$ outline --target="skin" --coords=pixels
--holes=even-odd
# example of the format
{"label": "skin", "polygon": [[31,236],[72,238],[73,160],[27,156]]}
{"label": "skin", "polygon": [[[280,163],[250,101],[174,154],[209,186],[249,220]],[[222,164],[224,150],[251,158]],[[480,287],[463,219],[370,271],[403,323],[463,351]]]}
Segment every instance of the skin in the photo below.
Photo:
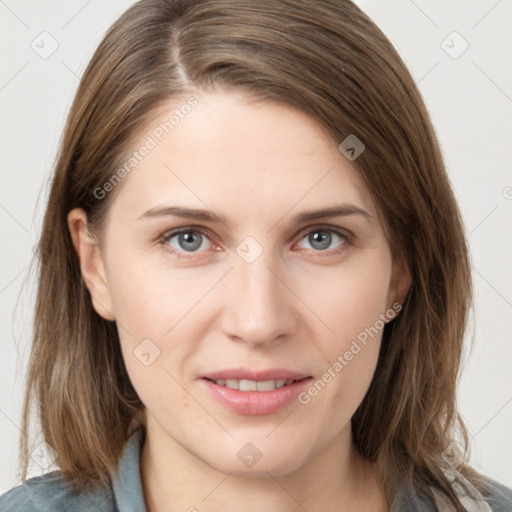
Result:
{"label": "skin", "polygon": [[[348,161],[318,124],[303,113],[281,105],[265,103],[251,105],[244,93],[195,92],[199,105],[141,161],[119,187],[109,210],[101,241],[89,233],[83,210],[70,211],[68,222],[83,274],[98,314],[117,323],[125,363],[132,382],[144,404],[147,439],[141,454],[141,474],[148,512],[241,510],[274,512],[354,510],[388,510],[381,481],[373,466],[354,452],[350,428],[351,418],[367,391],[375,369],[380,345],[379,333],[306,405],[295,402],[276,413],[251,417],[227,410],[205,391],[199,378],[207,372],[236,367],[291,369],[319,378],[350,347],[353,340],[397,302],[403,301],[411,281],[407,269],[393,261],[378,212],[353,163]],[[143,216],[146,211],[166,205],[206,209],[224,217],[225,224],[169,216]],[[352,204],[367,212],[298,223],[293,220],[296,214],[339,204]],[[192,252],[175,237],[168,241],[161,238],[168,231],[191,226],[207,231],[200,248]],[[236,253],[237,246],[248,236],[253,237],[264,252],[250,264]],[[144,338],[152,341],[161,354],[147,367],[133,353]],[[236,454],[247,442],[253,443],[263,456],[251,469],[243,466]],[[311,235],[320,227],[340,230],[323,250]],[[159,125],[179,103],[175,99],[156,112],[149,128]],[[137,149],[150,131],[145,126],[132,146]]]}

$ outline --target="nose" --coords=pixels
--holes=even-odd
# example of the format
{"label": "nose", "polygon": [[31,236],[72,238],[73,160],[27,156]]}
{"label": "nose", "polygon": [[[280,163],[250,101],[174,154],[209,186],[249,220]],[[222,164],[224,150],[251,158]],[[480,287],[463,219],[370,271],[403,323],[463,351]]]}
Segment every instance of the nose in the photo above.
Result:
{"label": "nose", "polygon": [[234,267],[227,278],[223,292],[223,317],[222,324],[223,332],[234,341],[243,341],[252,346],[264,346],[276,343],[296,333],[298,313],[295,308],[297,300],[286,284],[286,277],[280,269],[268,258],[262,256],[253,262],[248,263],[242,259],[235,261]]}

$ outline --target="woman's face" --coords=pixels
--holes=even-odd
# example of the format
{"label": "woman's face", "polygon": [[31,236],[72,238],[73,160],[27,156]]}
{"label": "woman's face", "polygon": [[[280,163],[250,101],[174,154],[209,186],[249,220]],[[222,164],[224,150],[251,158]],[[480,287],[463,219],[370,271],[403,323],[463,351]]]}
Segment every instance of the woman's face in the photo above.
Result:
{"label": "woman's face", "polygon": [[[268,103],[250,106],[245,95],[219,92],[195,94],[198,104],[167,133],[153,130],[165,122],[179,105],[176,100],[158,112],[133,147],[141,159],[120,186],[108,214],[100,260],[105,279],[105,294],[92,290],[98,312],[117,321],[125,363],[134,387],[146,408],[149,435],[185,450],[208,465],[223,472],[288,474],[340,441],[350,439],[350,419],[367,391],[375,370],[384,322],[394,318],[408,285],[407,273],[394,266],[378,213],[365,185],[337,146],[338,142],[328,139],[316,123],[301,112]],[[312,215],[328,208],[338,213]]]}

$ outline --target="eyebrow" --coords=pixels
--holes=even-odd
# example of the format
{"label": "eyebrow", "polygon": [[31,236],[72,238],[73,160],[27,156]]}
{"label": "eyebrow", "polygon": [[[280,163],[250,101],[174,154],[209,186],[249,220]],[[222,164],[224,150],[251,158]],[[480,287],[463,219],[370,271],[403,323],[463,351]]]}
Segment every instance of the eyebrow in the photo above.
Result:
{"label": "eyebrow", "polygon": [[[222,216],[214,213],[210,210],[186,208],[175,206],[163,206],[150,209],[140,216],[139,219],[148,218],[173,216],[185,218],[193,220],[214,223],[221,223],[228,226],[226,219]],[[354,215],[359,215],[365,218],[366,220],[371,221],[372,217],[367,211],[355,205],[349,204],[342,204],[316,210],[306,211],[296,215],[292,218],[292,222],[300,224],[308,221],[331,217],[336,217]]]}

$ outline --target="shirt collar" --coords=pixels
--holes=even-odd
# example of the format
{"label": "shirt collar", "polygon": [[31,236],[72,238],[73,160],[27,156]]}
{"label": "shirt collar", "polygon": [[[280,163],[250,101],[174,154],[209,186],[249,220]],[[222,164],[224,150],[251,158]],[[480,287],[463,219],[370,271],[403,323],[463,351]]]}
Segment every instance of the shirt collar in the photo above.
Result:
{"label": "shirt collar", "polygon": [[112,485],[114,497],[118,512],[147,512],[144,501],[140,470],[140,453],[144,438],[143,433],[143,429],[139,428],[132,433],[128,440],[118,464],[117,469],[112,479]]}

